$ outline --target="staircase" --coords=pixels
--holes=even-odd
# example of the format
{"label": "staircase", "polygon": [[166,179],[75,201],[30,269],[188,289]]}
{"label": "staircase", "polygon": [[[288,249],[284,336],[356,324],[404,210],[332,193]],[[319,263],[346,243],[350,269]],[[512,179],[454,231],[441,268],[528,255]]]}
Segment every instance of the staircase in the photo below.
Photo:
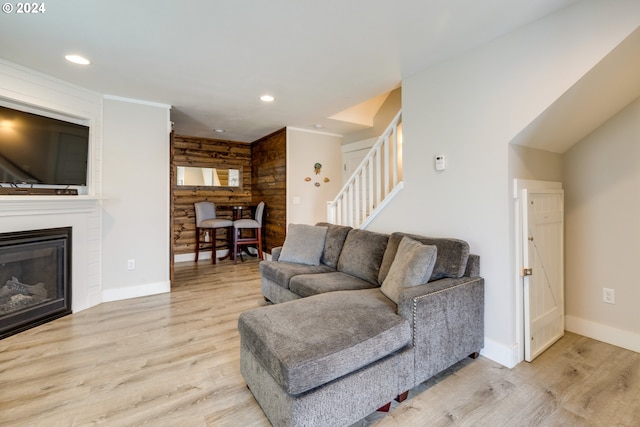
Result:
{"label": "staircase", "polygon": [[395,117],[345,184],[333,201],[327,203],[327,219],[329,223],[350,226],[356,228],[365,228],[372,221],[403,187],[402,176],[402,112],[400,111]]}

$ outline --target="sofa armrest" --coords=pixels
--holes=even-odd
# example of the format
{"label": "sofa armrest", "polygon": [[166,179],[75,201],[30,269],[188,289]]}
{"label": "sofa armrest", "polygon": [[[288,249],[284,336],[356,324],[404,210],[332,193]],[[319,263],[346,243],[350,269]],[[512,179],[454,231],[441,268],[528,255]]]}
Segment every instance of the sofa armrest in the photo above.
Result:
{"label": "sofa armrest", "polygon": [[480,257],[477,255],[469,254],[466,270],[464,276],[471,277],[476,277],[480,276]]}
{"label": "sofa armrest", "polygon": [[274,261],[278,261],[279,258],[282,250],[282,246],[278,247],[276,247],[272,248],[271,253],[271,260]]}
{"label": "sofa armrest", "polygon": [[442,279],[427,284],[405,289],[400,295],[398,313],[408,320],[412,328],[415,357],[415,384],[418,384],[472,354],[481,350],[484,345],[484,279],[480,277],[464,277],[460,278]]}

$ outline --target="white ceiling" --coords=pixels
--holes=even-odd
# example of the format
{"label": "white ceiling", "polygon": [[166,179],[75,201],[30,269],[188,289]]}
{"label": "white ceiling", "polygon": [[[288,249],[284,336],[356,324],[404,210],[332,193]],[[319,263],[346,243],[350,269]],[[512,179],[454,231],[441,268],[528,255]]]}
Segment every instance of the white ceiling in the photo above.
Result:
{"label": "white ceiling", "polygon": [[[327,131],[341,133],[362,129],[363,125],[328,119],[333,115],[393,89],[405,78],[435,63],[474,47],[577,1],[573,0],[288,0],[58,0],[45,2],[45,13],[25,15],[2,13],[0,17],[0,57],[100,93],[172,105],[171,116],[178,134],[251,142],[284,126],[309,127],[322,123]],[[83,67],[65,62],[64,54],[79,53],[92,60],[91,66]],[[257,97],[268,92],[277,98],[273,104],[262,104]],[[226,129],[225,134],[214,134],[212,128]]]}
{"label": "white ceiling", "polygon": [[585,75],[514,138],[513,143],[559,153],[565,152],[592,132],[603,123],[640,96],[640,29],[637,29],[622,42]]}

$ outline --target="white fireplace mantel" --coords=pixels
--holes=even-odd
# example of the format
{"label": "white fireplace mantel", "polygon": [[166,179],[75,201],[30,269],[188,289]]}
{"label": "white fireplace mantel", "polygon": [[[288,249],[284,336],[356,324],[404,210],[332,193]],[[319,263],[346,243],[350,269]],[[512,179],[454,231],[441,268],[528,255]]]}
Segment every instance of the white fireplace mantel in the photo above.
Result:
{"label": "white fireplace mantel", "polygon": [[103,197],[82,195],[72,196],[38,196],[21,195],[17,196],[0,196],[0,217],[5,216],[19,216],[32,215],[55,214],[72,213],[91,212],[95,209],[98,202],[103,199]]}

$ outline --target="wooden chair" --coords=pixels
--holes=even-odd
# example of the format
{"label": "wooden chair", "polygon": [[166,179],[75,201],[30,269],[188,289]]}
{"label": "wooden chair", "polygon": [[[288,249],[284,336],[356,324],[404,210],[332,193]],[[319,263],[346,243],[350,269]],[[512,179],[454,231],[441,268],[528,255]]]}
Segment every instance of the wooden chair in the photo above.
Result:
{"label": "wooden chair", "polygon": [[233,226],[233,221],[225,219],[216,218],[216,211],[215,204],[211,202],[198,202],[194,204],[195,208],[196,226],[196,238],[195,261],[198,262],[201,241],[200,240],[201,231],[210,231],[212,244],[212,263],[216,265],[217,257],[217,251],[218,245],[217,230],[223,228],[227,229],[226,247],[231,251],[231,241]]}
{"label": "wooden chair", "polygon": [[[242,245],[253,244],[257,246],[258,255],[260,260],[263,260],[262,243],[262,227],[265,203],[261,202],[256,206],[255,219],[240,219],[233,222],[234,232],[233,255],[234,264],[236,264],[238,252]],[[243,236],[242,230],[254,230],[249,236]]]}

